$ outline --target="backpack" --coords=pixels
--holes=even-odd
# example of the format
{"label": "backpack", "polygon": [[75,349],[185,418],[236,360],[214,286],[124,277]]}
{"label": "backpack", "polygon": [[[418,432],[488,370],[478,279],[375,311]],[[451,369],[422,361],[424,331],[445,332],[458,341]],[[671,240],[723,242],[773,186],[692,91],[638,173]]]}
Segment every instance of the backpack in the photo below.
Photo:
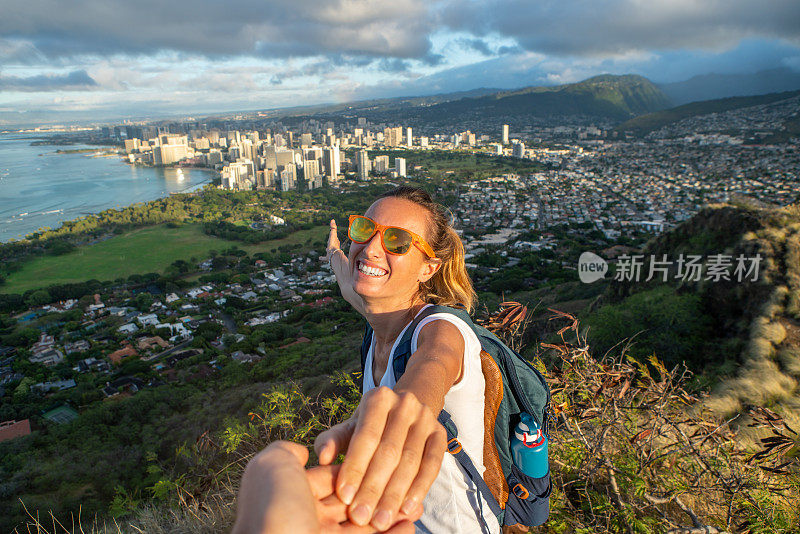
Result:
{"label": "backpack", "polygon": [[[474,324],[466,310],[434,305],[422,310],[406,329],[390,360],[396,380],[404,373],[411,354],[411,339],[418,323],[431,314],[448,313],[457,316],[473,329],[481,344],[481,365],[485,380],[484,441],[484,465],[486,469],[483,478],[458,441],[458,430],[446,411],[442,410],[437,418],[447,431],[448,449],[465,471],[497,519],[500,526],[537,526],[543,524],[549,516],[549,498],[551,490],[550,473],[540,478],[529,477],[513,464],[510,447],[513,434],[522,412],[529,413],[548,437],[548,412],[551,393],[542,374],[486,328]],[[372,329],[368,323],[361,348],[361,367],[363,372],[372,337]],[[479,519],[486,524],[481,511]]]}

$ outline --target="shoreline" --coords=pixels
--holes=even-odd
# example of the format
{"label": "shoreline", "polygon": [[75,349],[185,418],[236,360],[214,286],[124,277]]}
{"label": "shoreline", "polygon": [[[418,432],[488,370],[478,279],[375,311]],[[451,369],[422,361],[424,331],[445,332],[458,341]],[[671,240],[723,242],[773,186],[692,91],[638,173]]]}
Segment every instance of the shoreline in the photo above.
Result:
{"label": "shoreline", "polygon": [[[4,134],[1,138],[15,148],[10,162],[4,167],[16,168],[10,183],[0,181],[6,190],[4,203],[0,208],[4,215],[0,220],[3,232],[0,236],[0,246],[28,241],[28,236],[39,233],[41,229],[58,230],[66,223],[85,217],[97,215],[106,210],[121,210],[135,204],[163,199],[178,194],[193,193],[214,182],[217,174],[213,169],[193,166],[160,168],[151,166],[139,166],[134,172],[117,145],[105,143],[93,146],[84,142],[68,143],[76,148],[62,148],[68,144],[42,135]],[[78,189],[81,182],[99,185],[98,195],[88,194]],[[61,189],[48,185],[48,173],[53,173],[55,182]],[[174,179],[179,168],[186,173],[186,180]],[[54,150],[36,153],[36,147],[53,146]],[[90,157],[94,163],[83,163],[82,157]],[[24,193],[29,187],[34,187],[32,196]],[[65,187],[71,188],[66,194],[57,192]],[[75,176],[75,186],[70,184],[71,176]],[[104,163],[114,157],[119,161]],[[74,157],[61,159],[55,155]],[[53,190],[45,196],[44,190]]]}

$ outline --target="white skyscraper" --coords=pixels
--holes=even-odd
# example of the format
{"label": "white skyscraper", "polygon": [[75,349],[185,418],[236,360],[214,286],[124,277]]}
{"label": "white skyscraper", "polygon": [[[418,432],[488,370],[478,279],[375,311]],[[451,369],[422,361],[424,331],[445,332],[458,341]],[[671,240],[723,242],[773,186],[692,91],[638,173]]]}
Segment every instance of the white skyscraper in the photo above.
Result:
{"label": "white skyscraper", "polygon": [[503,145],[507,145],[509,142],[509,125],[505,124],[502,127],[502,141],[501,141]]}
{"label": "white skyscraper", "polygon": [[412,147],[413,145],[412,127],[407,127],[406,130],[406,144],[408,147]]}
{"label": "white skyscraper", "polygon": [[337,181],[341,172],[340,167],[340,154],[338,145],[332,145],[334,146],[325,148],[323,152],[323,167],[326,175],[331,183]]}
{"label": "white skyscraper", "polygon": [[399,177],[407,177],[406,166],[406,159],[397,157],[394,161],[395,163],[395,169]]}
{"label": "white skyscraper", "polygon": [[369,179],[370,165],[370,161],[366,150],[359,150],[356,156],[357,172],[358,180],[365,181]]}

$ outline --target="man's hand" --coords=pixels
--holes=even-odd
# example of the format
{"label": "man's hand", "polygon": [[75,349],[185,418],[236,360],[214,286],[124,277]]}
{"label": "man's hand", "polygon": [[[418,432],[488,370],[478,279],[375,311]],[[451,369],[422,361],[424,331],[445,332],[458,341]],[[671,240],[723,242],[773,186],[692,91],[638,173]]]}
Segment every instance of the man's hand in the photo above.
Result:
{"label": "man's hand", "polygon": [[364,396],[356,412],[351,419],[319,435],[314,445],[321,464],[329,464],[339,454],[347,451],[336,481],[336,496],[348,506],[348,518],[357,525],[370,524],[378,530],[385,530],[395,522],[400,514],[411,515],[421,512],[421,503],[439,472],[446,447],[446,432],[432,412],[410,392],[398,394],[385,386],[371,390]]}
{"label": "man's hand", "polygon": [[[347,520],[346,506],[334,495],[334,481],[340,466],[326,466],[305,471],[304,466],[308,458],[308,450],[301,445],[288,442],[275,442],[262,451],[249,462],[242,479],[237,505],[237,517],[232,534],[301,534],[310,533],[351,534],[374,533],[374,528],[354,525]],[[390,534],[409,534],[414,532],[412,521],[418,519],[420,515],[400,516],[391,530]]]}

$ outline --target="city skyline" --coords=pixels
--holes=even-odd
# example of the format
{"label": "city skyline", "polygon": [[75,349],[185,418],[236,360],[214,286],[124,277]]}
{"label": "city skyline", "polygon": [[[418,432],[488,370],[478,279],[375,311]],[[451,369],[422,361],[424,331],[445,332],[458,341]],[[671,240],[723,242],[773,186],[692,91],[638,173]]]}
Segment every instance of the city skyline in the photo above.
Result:
{"label": "city skyline", "polygon": [[245,2],[234,5],[161,4],[80,1],[69,10],[51,0],[39,0],[22,4],[3,1],[0,35],[0,126],[28,122],[87,120],[278,108],[302,104],[339,103],[373,98],[424,95],[487,87],[506,88],[574,82],[601,73],[644,75],[659,83],[674,82],[709,73],[746,73],[779,68],[800,72],[800,7],[795,1],[775,0],[757,6],[747,2],[684,2],[613,0],[596,6],[581,3],[469,2],[402,0],[398,2],[342,0],[320,6],[312,2]]}

